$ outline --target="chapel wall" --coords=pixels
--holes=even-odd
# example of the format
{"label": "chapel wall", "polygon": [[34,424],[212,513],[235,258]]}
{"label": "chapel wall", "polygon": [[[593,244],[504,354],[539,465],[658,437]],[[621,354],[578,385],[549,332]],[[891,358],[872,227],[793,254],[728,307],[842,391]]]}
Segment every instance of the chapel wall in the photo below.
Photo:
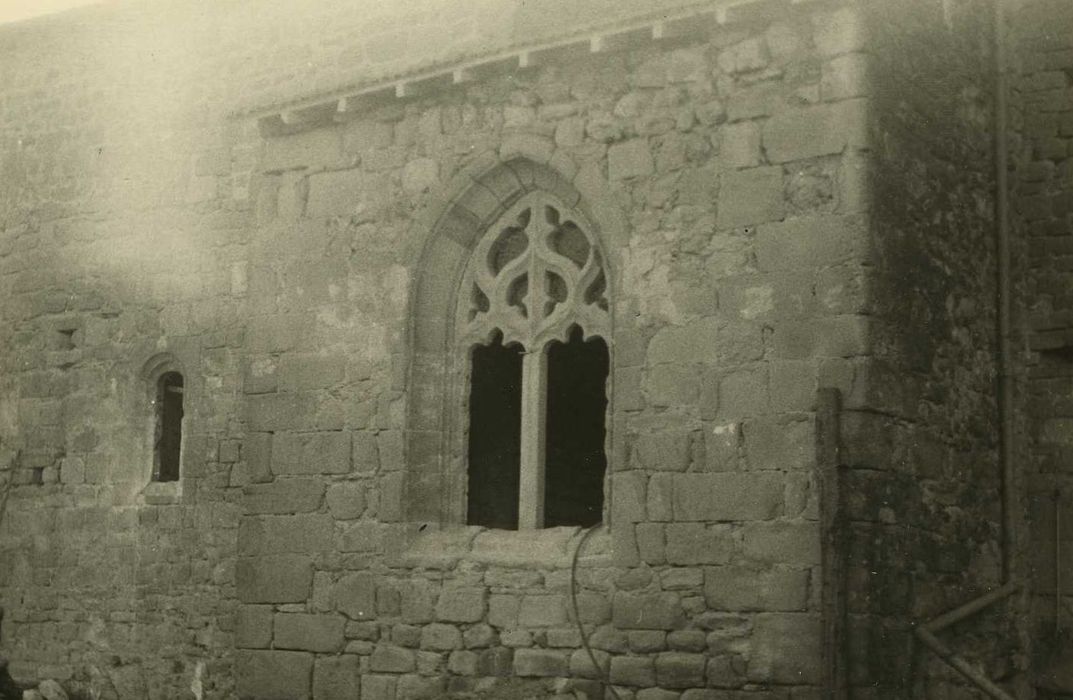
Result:
{"label": "chapel wall", "polygon": [[527,534],[476,530],[449,519],[411,518],[406,475],[417,459],[406,434],[414,410],[447,411],[413,385],[411,300],[423,272],[417,262],[441,212],[461,201],[483,219],[503,204],[486,174],[509,181],[519,160],[545,168],[589,210],[604,240],[613,287],[609,532],[589,538],[577,575],[580,612],[599,659],[608,661],[612,682],[639,697],[734,697],[740,692],[778,698],[819,692],[820,647],[818,487],[815,472],[815,396],[819,386],[854,387],[854,368],[870,348],[860,261],[868,236],[863,171],[865,92],[860,26],[853,11],[819,8],[714,29],[701,36],[609,53],[549,55],[539,67],[501,72],[455,88],[373,107],[342,123],[265,137],[257,200],[258,234],[250,245],[244,451],[250,476],[239,533],[237,675],[240,692],[256,694],[275,686],[326,697],[359,678],[367,697],[432,697],[445,692],[596,692],[596,679],[572,618],[570,561],[582,534],[569,528]]}

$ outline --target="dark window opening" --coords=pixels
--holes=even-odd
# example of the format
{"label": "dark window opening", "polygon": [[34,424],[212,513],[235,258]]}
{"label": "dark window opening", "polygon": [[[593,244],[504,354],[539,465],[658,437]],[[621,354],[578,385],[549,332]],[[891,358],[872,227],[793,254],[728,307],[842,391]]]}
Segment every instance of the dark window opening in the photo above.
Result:
{"label": "dark window opening", "polygon": [[44,467],[33,467],[31,473],[30,481],[31,485],[44,485]]}
{"label": "dark window opening", "polygon": [[176,372],[167,372],[158,379],[154,481],[178,481],[180,470],[183,406],[183,376]]}
{"label": "dark window opening", "polygon": [[606,382],[609,370],[609,355],[606,343],[598,337],[584,342],[580,328],[573,326],[568,343],[553,342],[548,349],[548,365],[547,388],[545,527],[572,525],[587,527],[602,522],[604,480],[607,463],[605,448]]}
{"label": "dark window opening", "polygon": [[469,406],[470,425],[468,451],[468,524],[501,529],[517,529],[519,502],[519,474],[521,435],[522,351],[520,347],[503,347],[501,334],[497,333],[491,345],[474,347],[472,359],[471,392]]}

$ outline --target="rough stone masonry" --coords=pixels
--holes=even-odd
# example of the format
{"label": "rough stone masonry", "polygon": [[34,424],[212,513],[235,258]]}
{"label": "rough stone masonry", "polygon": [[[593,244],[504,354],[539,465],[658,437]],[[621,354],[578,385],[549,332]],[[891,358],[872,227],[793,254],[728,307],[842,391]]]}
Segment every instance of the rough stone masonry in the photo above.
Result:
{"label": "rough stone masonry", "polygon": [[[1069,668],[1073,552],[1070,293],[1073,37],[1056,0],[1010,2],[1007,31],[992,25],[993,2],[922,0],[460,2],[441,0],[360,10],[341,0],[204,4],[166,0],[150,5],[120,2],[0,27],[0,609],[0,653],[21,686],[56,680],[74,698],[619,698],[631,700],[774,700],[986,697],[915,638],[914,627],[1001,585],[1008,556],[1023,590],[944,633],[944,642],[1014,698],[1073,694]],[[540,192],[577,215],[602,257],[610,319],[602,526],[504,530],[466,525],[468,360],[454,346],[461,279],[481,236],[521,197]],[[1010,149],[1013,327],[1015,484],[1001,479],[995,143]],[[159,479],[160,377],[183,376],[180,478]],[[995,41],[1009,47],[1009,134],[996,135]],[[1017,553],[1003,551],[1003,490],[1018,495]]]}

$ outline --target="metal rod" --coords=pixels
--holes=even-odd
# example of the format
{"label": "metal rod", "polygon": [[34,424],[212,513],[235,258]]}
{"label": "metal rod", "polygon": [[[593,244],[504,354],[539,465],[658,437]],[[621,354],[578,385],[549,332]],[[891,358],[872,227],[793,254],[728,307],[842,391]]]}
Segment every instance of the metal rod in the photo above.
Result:
{"label": "metal rod", "polygon": [[1013,696],[985,676],[964,659],[954,654],[951,649],[944,644],[933,634],[923,627],[919,627],[915,630],[918,638],[952,668],[957,671],[990,696],[998,700],[1016,700]]}
{"label": "metal rod", "polygon": [[846,631],[845,551],[843,518],[841,510],[840,483],[841,458],[839,454],[841,398],[839,390],[832,388],[822,388],[817,392],[816,431],[816,460],[820,493],[820,512],[822,549],[821,588],[823,628],[823,683],[824,697],[830,700],[844,700],[848,692],[847,668],[845,647]]}
{"label": "metal rod", "polygon": [[1015,476],[1013,466],[1013,383],[1011,333],[1010,249],[1008,183],[1008,141],[1007,137],[1008,87],[1006,49],[1004,0],[995,0],[994,11],[995,101],[995,148],[997,264],[998,348],[999,357],[998,408],[1000,427],[1000,460],[1002,472],[1003,550],[1003,581],[1010,581],[1016,568],[1013,564],[1017,543],[1016,533],[1018,500],[1015,495]]}
{"label": "metal rod", "polygon": [[923,629],[936,633],[984,609],[1010,595],[1018,591],[1020,587],[1020,583],[1009,583],[939,616],[922,626]]}
{"label": "metal rod", "polygon": [[1059,631],[1060,615],[1061,585],[1061,531],[1060,524],[1061,502],[1061,492],[1057,487],[1054,492],[1055,532],[1055,588],[1054,603],[1055,607],[1054,624],[1055,634]]}

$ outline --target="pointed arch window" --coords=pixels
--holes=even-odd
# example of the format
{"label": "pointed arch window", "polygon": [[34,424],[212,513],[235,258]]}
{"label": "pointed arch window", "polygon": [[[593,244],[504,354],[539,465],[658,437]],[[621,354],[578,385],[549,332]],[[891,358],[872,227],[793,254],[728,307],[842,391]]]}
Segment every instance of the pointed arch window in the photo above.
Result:
{"label": "pointed arch window", "polygon": [[549,193],[532,190],[507,209],[476,244],[464,274],[455,323],[457,340],[469,359],[467,522],[488,527],[529,529],[562,525],[594,525],[602,520],[606,457],[605,446],[610,320],[604,264],[597,245],[570,209]]}

